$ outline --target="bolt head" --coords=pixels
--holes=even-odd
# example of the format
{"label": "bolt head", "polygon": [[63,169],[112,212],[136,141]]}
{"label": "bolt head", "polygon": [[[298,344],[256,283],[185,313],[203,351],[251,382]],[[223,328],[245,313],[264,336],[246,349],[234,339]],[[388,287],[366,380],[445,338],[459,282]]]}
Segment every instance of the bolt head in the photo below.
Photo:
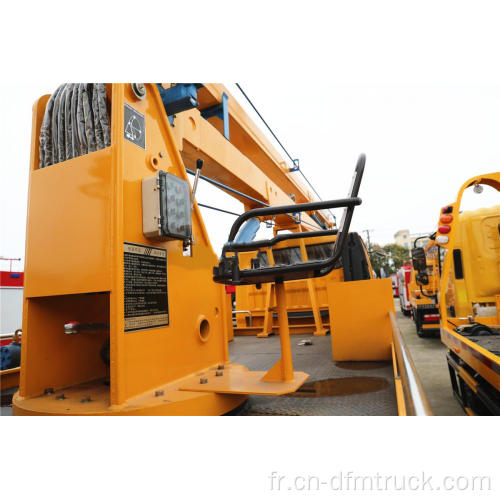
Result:
{"label": "bolt head", "polygon": [[146,88],[144,84],[145,83],[132,83],[131,86],[135,96],[142,100],[146,97]]}
{"label": "bolt head", "polygon": [[159,397],[164,395],[164,390],[156,390],[155,393],[155,397]]}
{"label": "bolt head", "polygon": [[201,377],[200,380],[200,384],[206,384],[208,383],[208,379],[205,377]]}
{"label": "bolt head", "polygon": [[217,370],[215,374],[215,375],[219,377],[219,376],[223,376],[224,372],[221,370]]}

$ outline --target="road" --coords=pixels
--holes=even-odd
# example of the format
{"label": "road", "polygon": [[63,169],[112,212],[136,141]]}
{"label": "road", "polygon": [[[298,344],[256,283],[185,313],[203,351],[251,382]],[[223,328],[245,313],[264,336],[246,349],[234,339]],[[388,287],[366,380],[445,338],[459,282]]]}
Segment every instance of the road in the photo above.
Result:
{"label": "road", "polygon": [[413,320],[404,316],[400,311],[399,305],[399,301],[396,301],[397,320],[403,337],[412,357],[421,380],[426,394],[434,414],[438,416],[461,416],[465,415],[464,411],[455,398],[452,392],[451,384],[446,359],[446,349],[438,336],[430,338],[418,338]]}

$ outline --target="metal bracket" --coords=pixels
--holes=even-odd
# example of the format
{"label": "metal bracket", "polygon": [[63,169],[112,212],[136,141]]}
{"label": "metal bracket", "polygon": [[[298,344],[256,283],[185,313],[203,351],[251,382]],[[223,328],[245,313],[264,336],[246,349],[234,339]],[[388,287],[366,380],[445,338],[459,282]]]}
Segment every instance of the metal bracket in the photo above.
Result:
{"label": "metal bracket", "polygon": [[163,104],[171,125],[173,124],[173,119],[170,121],[171,116],[196,107],[198,106],[197,95],[198,89],[203,86],[202,84],[188,83],[179,83],[165,90],[159,83],[157,85]]}
{"label": "metal bracket", "polygon": [[224,92],[222,95],[222,101],[218,104],[205,109],[201,111],[201,116],[206,119],[210,118],[215,116],[221,119],[223,123],[223,134],[226,139],[229,140],[229,120],[228,101],[228,97]]}
{"label": "metal bracket", "polygon": [[289,172],[295,172],[300,170],[300,164],[299,159],[294,159],[293,162],[294,167],[290,167]]}

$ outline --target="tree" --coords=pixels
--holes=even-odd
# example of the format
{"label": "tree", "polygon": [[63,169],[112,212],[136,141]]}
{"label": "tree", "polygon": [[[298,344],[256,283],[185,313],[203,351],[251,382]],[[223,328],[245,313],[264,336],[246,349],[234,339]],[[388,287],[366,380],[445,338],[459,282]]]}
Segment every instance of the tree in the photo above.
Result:
{"label": "tree", "polygon": [[395,244],[388,244],[383,247],[386,253],[392,262],[391,264],[392,272],[396,272],[396,270],[402,266],[404,262],[410,260],[410,253],[408,249],[402,246]]}
{"label": "tree", "polygon": [[[371,245],[370,260],[374,270],[379,278],[381,275],[381,271],[383,268],[385,276],[395,273],[402,265],[406,261],[410,259],[410,254],[408,249],[396,244],[388,244],[383,247],[376,243]],[[380,254],[380,252],[384,253],[384,256]]]}
{"label": "tree", "polygon": [[376,273],[379,278],[381,275],[380,270],[385,267],[387,258],[376,252],[384,252],[383,248],[377,244],[372,244],[371,247],[370,259],[373,269]]}

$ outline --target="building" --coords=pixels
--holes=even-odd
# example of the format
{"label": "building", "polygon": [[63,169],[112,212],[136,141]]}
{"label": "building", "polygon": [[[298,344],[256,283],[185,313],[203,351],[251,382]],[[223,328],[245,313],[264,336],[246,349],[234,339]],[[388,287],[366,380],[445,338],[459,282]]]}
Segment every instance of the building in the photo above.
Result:
{"label": "building", "polygon": [[428,244],[429,239],[428,236],[432,233],[416,233],[410,234],[410,231],[407,229],[403,229],[396,232],[394,236],[395,242],[396,244],[401,246],[410,250],[413,246],[414,241],[418,238],[422,238],[417,243],[417,247],[423,247]]}

